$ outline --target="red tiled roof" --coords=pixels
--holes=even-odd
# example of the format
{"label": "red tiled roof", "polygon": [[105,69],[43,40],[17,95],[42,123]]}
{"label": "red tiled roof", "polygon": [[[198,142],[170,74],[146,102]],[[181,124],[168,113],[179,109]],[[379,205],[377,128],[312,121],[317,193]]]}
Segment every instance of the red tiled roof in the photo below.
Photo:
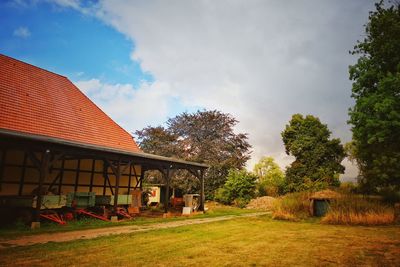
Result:
{"label": "red tiled roof", "polygon": [[70,81],[65,77],[34,66],[0,54],[0,128],[13,131],[62,139],[69,141],[94,145],[133,152],[141,152],[131,135],[123,129],[109,117],[88,98]]}

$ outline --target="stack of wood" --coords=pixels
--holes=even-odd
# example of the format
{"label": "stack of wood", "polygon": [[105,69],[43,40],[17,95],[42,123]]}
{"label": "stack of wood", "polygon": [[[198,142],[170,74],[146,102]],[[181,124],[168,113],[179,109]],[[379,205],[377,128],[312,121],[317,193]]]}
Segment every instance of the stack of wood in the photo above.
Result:
{"label": "stack of wood", "polygon": [[252,199],[246,207],[248,209],[256,209],[268,211],[271,210],[276,199],[274,197],[266,196],[262,196],[264,197],[259,197],[255,199]]}

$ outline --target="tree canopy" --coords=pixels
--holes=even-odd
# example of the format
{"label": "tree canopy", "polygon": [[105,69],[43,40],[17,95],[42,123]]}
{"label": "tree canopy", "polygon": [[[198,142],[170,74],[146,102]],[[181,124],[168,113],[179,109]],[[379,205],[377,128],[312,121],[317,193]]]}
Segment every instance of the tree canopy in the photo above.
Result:
{"label": "tree canopy", "polygon": [[215,199],[220,202],[227,204],[231,204],[234,200],[236,203],[236,205],[243,207],[247,204],[249,200],[255,196],[255,192],[257,177],[256,175],[243,169],[239,170],[231,169],[228,173],[226,182],[222,187],[218,189]]}
{"label": "tree canopy", "polygon": [[[192,161],[205,163],[211,166],[205,173],[205,189],[208,197],[212,197],[216,189],[224,185],[229,169],[241,169],[250,157],[250,145],[247,140],[247,134],[242,133],[236,134],[233,129],[238,122],[232,115],[215,110],[210,111],[199,111],[191,114],[186,112],[168,120],[166,128],[162,127],[148,127],[136,132],[137,138],[139,145],[143,151],[164,156],[170,156]],[[181,173],[177,178],[182,187],[185,183],[190,183],[185,186],[187,190],[196,190],[197,184],[192,180],[191,176]]]}
{"label": "tree canopy", "polygon": [[283,141],[287,154],[296,158],[286,170],[286,180],[288,191],[298,191],[307,189],[318,184],[322,186],[333,185],[339,185],[339,174],[344,172],[344,167],[341,163],[345,156],[344,150],[339,139],[330,139],[331,133],[326,124],[322,124],[318,118],[311,115],[304,116],[300,114],[294,114],[282,134]]}
{"label": "tree canopy", "polygon": [[365,28],[366,37],[355,45],[352,54],[360,55],[357,63],[349,68],[350,79],[353,81],[352,96],[355,100],[355,105],[349,111],[350,118],[349,122],[352,126],[353,137],[352,154],[359,166],[360,171],[359,182],[366,191],[373,191],[378,187],[393,185],[400,188],[400,6],[398,2],[386,8],[383,1],[376,4],[376,10],[370,13],[368,22]]}
{"label": "tree canopy", "polygon": [[276,196],[280,193],[282,193],[285,180],[284,179],[284,174],[283,172],[277,163],[275,163],[274,158],[270,157],[262,157],[259,162],[254,165],[253,171],[258,178],[258,190],[260,195],[265,195]]}

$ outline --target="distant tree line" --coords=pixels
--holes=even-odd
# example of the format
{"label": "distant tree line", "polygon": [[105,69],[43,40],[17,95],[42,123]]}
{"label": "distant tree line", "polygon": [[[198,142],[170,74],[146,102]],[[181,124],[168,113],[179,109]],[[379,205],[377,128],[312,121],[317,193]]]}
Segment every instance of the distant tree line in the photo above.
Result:
{"label": "distant tree line", "polygon": [[[355,105],[349,111],[350,118],[348,122],[352,127],[353,140],[343,146],[338,138],[331,138],[331,133],[327,125],[322,123],[319,118],[311,115],[294,114],[281,134],[286,153],[296,158],[283,172],[272,157],[264,157],[254,166],[253,173],[243,169],[250,156],[250,146],[247,133],[234,133],[234,127],[238,122],[232,115],[215,110],[208,111],[204,110],[190,114],[186,112],[168,120],[165,127],[161,126],[153,127],[149,126],[136,132],[137,139],[142,150],[150,153],[204,163],[210,166],[205,175],[206,193],[207,198],[215,198],[224,203],[237,203],[241,205],[256,195],[266,195],[275,196],[289,192],[309,190],[317,190],[340,185],[339,175],[344,173],[345,168],[341,163],[346,156],[358,165],[360,173],[358,178],[359,190],[367,193],[378,192],[383,189],[400,190],[400,5],[398,1],[388,7],[381,1],[375,5],[377,10],[370,12],[368,23],[365,27],[366,37],[357,43],[351,53],[360,56],[356,64],[349,68],[350,79],[353,81],[352,96],[355,100]],[[186,172],[179,172],[174,179],[176,185],[189,192],[199,190],[199,182]],[[149,178],[160,179],[154,172]]]}
{"label": "distant tree line", "polygon": [[[208,164],[211,167],[205,171],[205,188],[207,198],[213,198],[216,190],[224,185],[226,181],[228,173],[231,169],[239,170],[243,168],[246,162],[250,157],[250,146],[246,133],[235,133],[233,129],[238,122],[234,117],[229,114],[214,110],[209,111],[203,110],[191,114],[186,112],[168,120],[165,127],[161,126],[153,127],[149,126],[136,132],[137,139],[140,147],[144,152],[151,153],[163,156],[174,157],[186,160]],[[199,185],[197,180],[187,172],[183,171],[176,174],[173,180],[173,183],[188,192],[194,192],[199,190]],[[162,179],[153,173],[152,176],[157,179]]]}

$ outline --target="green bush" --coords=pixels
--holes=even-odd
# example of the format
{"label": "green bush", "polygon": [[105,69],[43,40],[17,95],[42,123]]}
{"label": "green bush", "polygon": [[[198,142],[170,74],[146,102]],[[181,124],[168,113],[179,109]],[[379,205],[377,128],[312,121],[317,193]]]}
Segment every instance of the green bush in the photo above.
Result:
{"label": "green bush", "polygon": [[303,182],[299,184],[292,183],[285,185],[287,186],[286,188],[287,192],[302,192],[306,191],[313,192],[324,190],[328,188],[329,186],[330,185],[326,182],[322,181],[312,181],[310,178],[306,177],[305,177]]}
{"label": "green bush", "polygon": [[255,193],[256,183],[257,177],[253,174],[244,170],[230,170],[227,177],[227,181],[225,182],[224,186],[216,191],[215,200],[222,203],[226,204],[230,204],[236,199],[242,199],[238,202],[242,203],[247,202],[254,197]]}
{"label": "green bush", "polygon": [[220,203],[228,205],[231,204],[232,199],[231,201],[229,194],[226,190],[225,188],[220,188],[216,190],[214,197],[215,201],[220,202]]}
{"label": "green bush", "polygon": [[341,182],[340,186],[339,188],[340,192],[345,193],[356,193],[357,191],[357,184],[356,184],[352,182]]}
{"label": "green bush", "polygon": [[268,196],[277,197],[287,192],[285,183],[276,184],[269,181],[261,181],[257,183],[257,196]]}
{"label": "green bush", "polygon": [[279,165],[275,163],[274,159],[271,157],[263,157],[254,167],[253,171],[258,178],[257,191],[258,196],[271,196],[275,197],[284,193],[285,178],[284,174]]}
{"label": "green bush", "polygon": [[379,193],[382,197],[382,198],[386,203],[393,204],[399,202],[400,202],[400,190],[399,190],[395,187],[391,186],[389,187],[385,187],[380,190]]}
{"label": "green bush", "polygon": [[249,203],[249,199],[241,198],[236,198],[233,202],[235,206],[239,207],[240,208],[245,208],[248,203]]}

